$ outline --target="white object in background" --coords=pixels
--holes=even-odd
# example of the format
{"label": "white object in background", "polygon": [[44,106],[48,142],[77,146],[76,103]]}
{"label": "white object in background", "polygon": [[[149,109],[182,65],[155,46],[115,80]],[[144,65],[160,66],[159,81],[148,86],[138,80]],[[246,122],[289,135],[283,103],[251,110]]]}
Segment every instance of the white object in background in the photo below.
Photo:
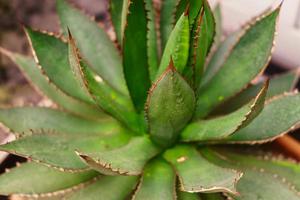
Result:
{"label": "white object in background", "polygon": [[[3,141],[0,141],[0,145],[3,144],[8,143],[6,142],[10,142],[14,140],[15,140],[15,136],[13,134],[9,134]],[[0,164],[4,161],[9,154],[5,152],[0,151]]]}
{"label": "white object in background", "polygon": [[[273,61],[279,65],[284,67],[291,68],[300,67],[300,0],[284,0],[283,3],[280,15],[278,29],[278,34],[276,37],[276,45],[275,50],[272,57]],[[223,28],[226,34],[227,33],[237,30],[239,28],[254,17],[257,16],[269,8],[274,8],[274,6],[278,5],[283,1],[279,0],[209,0],[213,7],[217,2],[220,2],[222,10],[223,18]]]}

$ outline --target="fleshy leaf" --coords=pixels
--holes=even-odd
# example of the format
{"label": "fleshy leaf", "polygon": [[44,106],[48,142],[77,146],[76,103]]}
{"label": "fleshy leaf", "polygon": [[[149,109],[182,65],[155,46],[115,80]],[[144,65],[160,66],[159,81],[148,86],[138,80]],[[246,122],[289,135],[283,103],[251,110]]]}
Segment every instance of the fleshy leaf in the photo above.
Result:
{"label": "fleshy leaf", "polygon": [[[290,92],[294,89],[297,82],[299,78],[299,73],[294,71],[290,72],[276,76],[270,79],[270,82],[266,98],[269,99],[275,96],[282,94],[286,92]],[[259,90],[263,84],[262,82],[261,82],[254,85],[251,85],[236,96],[226,102],[216,109],[216,113],[217,112],[227,113],[237,109],[250,101],[255,95]]]}
{"label": "fleshy leaf", "polygon": [[[200,150],[202,154],[212,162],[216,163],[221,166],[226,167],[232,167],[240,169],[244,172],[244,174],[237,184],[237,190],[239,191],[239,195],[234,197],[234,199],[242,200],[263,199],[285,200],[294,199],[300,199],[299,191],[295,190],[289,180],[279,174],[273,174],[269,169],[277,167],[271,163],[267,164],[268,167],[260,169],[260,164],[262,163],[257,163],[257,168],[255,163],[248,165],[248,157],[243,155],[239,156],[246,160],[247,164],[243,166],[243,161],[235,158],[232,161],[232,156],[226,157],[230,154],[226,153],[225,155],[220,152],[217,153],[211,150],[205,149],[204,150]],[[279,171],[285,174],[289,174],[289,176],[293,176],[292,174],[298,175],[296,171],[290,174],[291,170],[299,170],[299,166],[295,165],[291,168],[292,163],[285,162],[282,167]],[[292,179],[296,180],[297,176]],[[276,195],[274,195],[274,191],[276,191]],[[250,161],[252,158],[251,157],[249,163],[254,161]]]}
{"label": "fleshy leaf", "polygon": [[132,199],[135,200],[172,200],[176,199],[176,187],[175,189],[176,176],[170,164],[165,161],[161,159],[158,159],[151,161],[146,165],[144,169],[142,178],[138,187]]}
{"label": "fleshy leaf", "polygon": [[31,44],[37,61],[51,81],[58,86],[62,90],[70,95],[79,99],[87,102],[91,102],[91,99],[89,97],[80,86],[77,81],[73,74],[69,63],[68,54],[68,45],[57,38],[40,32],[34,31],[30,29],[26,29],[26,33]]}
{"label": "fleshy leaf", "polygon": [[147,92],[150,87],[150,82],[148,62],[147,47],[147,15],[145,7],[144,1],[138,0],[133,0],[130,4],[128,9],[127,22],[125,29],[123,41],[123,65],[126,82],[128,87],[131,98],[136,109],[139,112],[143,111],[145,102],[147,97]]}
{"label": "fleshy leaf", "polygon": [[178,200],[202,200],[199,195],[200,194],[195,193],[191,193],[180,191],[178,191],[177,196],[178,196]]}
{"label": "fleshy leaf", "polygon": [[64,112],[48,108],[34,107],[23,107],[19,108],[0,109],[0,120],[3,124],[14,132],[19,133],[29,133],[33,130],[46,130],[63,132],[90,133],[96,133],[102,130],[106,126],[105,123],[110,122],[115,120],[109,118],[105,119],[101,122],[102,121],[95,121],[86,119]]}
{"label": "fleshy leaf", "polygon": [[[109,9],[111,21],[113,25],[116,36],[117,39],[120,44],[122,43],[122,20],[123,14],[122,16],[123,10],[123,6],[124,4],[128,4],[127,0],[122,0],[123,3],[120,3],[120,0],[109,0]],[[125,10],[127,10],[126,8]]]}
{"label": "fleshy leaf", "polygon": [[238,168],[242,169],[246,168],[250,168],[262,171],[275,175],[275,174],[280,178],[284,178],[286,181],[294,186],[296,190],[300,191],[300,167],[298,163],[293,163],[287,160],[286,161],[282,159],[282,160],[278,159],[277,160],[275,156],[269,158],[265,155],[266,158],[263,157],[263,155],[260,157],[242,154],[240,154],[228,151],[222,151],[222,149],[217,149],[218,152],[227,159],[235,162]]}
{"label": "fleshy leaf", "polygon": [[93,200],[115,200],[126,199],[134,189],[136,185],[137,181],[137,177],[131,176],[104,176],[94,183],[78,191],[73,192],[62,199],[69,200],[80,200],[84,199]]}
{"label": "fleshy leaf", "polygon": [[57,11],[59,15],[61,26],[66,36],[67,36],[67,27],[71,30],[74,37],[77,43],[79,49],[83,57],[91,66],[101,77],[105,81],[111,86],[115,89],[125,94],[128,94],[124,77],[122,70],[122,63],[121,58],[116,48],[107,35],[95,22],[91,21],[88,17],[84,15],[79,11],[70,6],[65,0],[57,0]]}
{"label": "fleshy leaf", "polygon": [[0,52],[7,56],[15,63],[16,63],[21,70],[26,75],[28,80],[35,86],[37,87],[37,89],[60,106],[68,111],[84,117],[89,118],[95,119],[102,118],[106,115],[102,111],[95,106],[87,104],[69,96],[56,87],[54,84],[48,81],[46,76],[44,76],[42,72],[38,67],[34,60],[31,58],[26,57],[19,54],[13,53],[1,48],[0,47]]}
{"label": "fleshy leaf", "polygon": [[215,21],[215,26],[216,24],[215,29],[216,33],[215,35],[214,44],[216,47],[219,46],[220,43],[222,39],[223,34],[222,25],[222,15],[221,6],[219,2],[215,7],[213,11],[213,13]]}
{"label": "fleshy leaf", "polygon": [[204,117],[214,108],[221,103],[237,93],[246,86],[253,79],[264,70],[270,58],[275,32],[276,21],[280,9],[278,8],[262,18],[260,18],[253,24],[247,28],[244,34],[239,41],[234,47],[231,53],[215,76],[204,86],[199,91],[199,97],[197,102],[197,106],[195,114],[195,118]]}
{"label": "fleshy leaf", "polygon": [[[108,85],[97,75],[87,66],[82,62],[81,69],[83,77],[84,75],[85,84],[96,103],[99,106],[108,113],[123,123],[129,128],[134,129],[137,133],[141,133],[143,128],[142,123],[138,123],[138,116],[135,112],[133,105],[129,98],[115,90]],[[141,128],[138,128],[140,124]]]}
{"label": "fleshy leaf", "polygon": [[220,69],[227,58],[230,54],[232,50],[232,49],[240,37],[240,32],[235,32],[230,35],[222,42],[221,43],[217,50],[214,53],[210,59],[204,71],[203,76],[200,87],[202,87],[208,83]]}
{"label": "fleshy leaf", "polygon": [[25,163],[18,167],[16,167],[1,175],[0,176],[0,195],[25,194],[30,195],[34,194],[39,195],[61,191],[85,182],[90,180],[99,175],[97,172],[91,170],[77,173],[63,172],[57,170],[34,162],[28,162],[30,163]]}
{"label": "fleshy leaf", "polygon": [[194,110],[195,100],[194,92],[186,82],[176,71],[171,60],[169,68],[165,72],[158,81],[154,84],[149,93],[146,109],[146,113],[148,121],[149,128],[149,132],[153,140],[158,144],[162,146],[168,146],[174,143],[178,136],[180,130],[185,127],[185,126],[191,118],[193,114]]}
{"label": "fleshy leaf", "polygon": [[89,92],[85,86],[85,81],[83,78],[81,70],[81,62],[82,62],[80,57],[78,47],[77,49],[76,43],[69,29],[68,30],[68,40],[69,46],[68,44],[69,61],[70,67],[74,77],[76,81],[80,87],[84,92],[90,101],[93,102],[92,98],[89,93]]}
{"label": "fleshy leaf", "polygon": [[187,6],[189,6],[189,22],[190,28],[192,27],[195,22],[195,20],[197,17],[198,13],[199,13],[203,3],[203,0],[180,0],[176,7],[176,11],[175,15],[176,19],[177,22],[181,15],[183,13]]}
{"label": "fleshy leaf", "polygon": [[233,134],[240,129],[248,125],[255,117],[259,115],[263,108],[268,87],[268,80],[263,86],[257,95],[254,100],[242,107],[236,111],[224,116],[219,117],[206,120],[199,120],[190,124],[185,128],[181,134],[181,139],[186,142],[189,141],[205,141],[216,140],[224,138],[229,136]]}
{"label": "fleshy leaf", "polygon": [[197,89],[200,83],[204,68],[205,61],[213,42],[215,34],[215,22],[213,14],[206,0],[203,1],[203,8],[199,12],[196,18],[195,22],[193,26],[191,36],[192,34],[190,49],[189,67],[193,70],[193,82],[196,89]]}
{"label": "fleshy leaf", "polygon": [[156,16],[157,18],[155,7],[154,9],[154,4],[153,0],[146,0],[145,2],[147,13],[148,23],[147,28],[148,26],[147,37],[147,47],[149,71],[149,73],[151,81],[155,81],[156,75],[158,68],[159,59],[159,55],[160,49],[159,51],[158,44],[157,39],[158,39],[157,35],[156,24]]}
{"label": "fleshy leaf", "polygon": [[103,151],[118,147],[126,144],[130,138],[129,132],[116,123],[107,123],[107,122],[101,126],[103,128],[96,133],[82,132],[84,133],[64,133],[45,131],[35,132],[30,136],[26,136],[5,145],[0,146],[0,150],[32,159],[38,162],[63,170],[75,171],[89,168],[86,164],[82,162],[75,152],[78,148],[85,152],[94,152]]}
{"label": "fleshy leaf", "polygon": [[[177,4],[182,0],[165,0],[161,2],[160,19],[160,26],[161,44],[161,49],[164,50],[169,37],[173,29],[175,22],[175,15]],[[181,11],[180,16],[182,13]]]}
{"label": "fleshy leaf", "polygon": [[144,166],[147,162],[149,160],[160,152],[159,148],[152,143],[148,137],[144,136],[145,137],[136,137],[129,141],[129,143],[119,148],[109,151],[88,153],[79,149],[78,154],[89,166],[103,174],[112,175],[137,175],[141,174]]}
{"label": "fleshy leaf", "polygon": [[209,193],[218,192],[226,192],[236,194],[237,192],[235,187],[236,183],[240,178],[242,174],[234,170],[227,169],[219,167],[211,163],[207,160],[194,148],[190,146],[184,145],[180,145],[168,150],[164,154],[164,158],[173,164],[179,178],[180,183],[180,187],[182,191],[191,192],[205,192]]}
{"label": "fleshy leaf", "polygon": [[177,22],[174,28],[171,33],[165,48],[162,56],[161,61],[156,77],[160,77],[167,68],[169,64],[171,59],[173,59],[175,68],[176,68],[179,73],[182,73],[186,66],[188,60],[189,50],[189,41],[190,37],[189,30],[189,26],[188,11],[186,11],[186,12],[182,14],[180,18]]}
{"label": "fleshy leaf", "polygon": [[249,125],[230,136],[226,140],[226,142],[235,143],[261,143],[273,140],[278,137],[283,135],[291,130],[296,128],[297,125],[299,125],[300,113],[300,109],[299,105],[300,99],[300,94],[289,94],[276,97],[268,101],[260,115],[253,120]]}

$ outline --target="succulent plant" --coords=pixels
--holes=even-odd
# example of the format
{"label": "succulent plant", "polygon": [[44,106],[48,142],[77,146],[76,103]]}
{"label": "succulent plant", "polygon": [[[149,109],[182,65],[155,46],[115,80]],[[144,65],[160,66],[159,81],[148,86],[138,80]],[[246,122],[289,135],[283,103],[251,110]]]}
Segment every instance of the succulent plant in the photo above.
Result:
{"label": "succulent plant", "polygon": [[1,146],[0,150],[28,158],[28,162],[9,170],[0,176],[0,194],[27,199],[87,199],[120,200],[124,199],[147,200],[169,200],[223,199],[227,198],[248,200],[265,199],[282,200],[300,199],[300,168],[297,163],[262,152],[263,144],[271,141],[296,128],[300,120],[300,95],[293,90],[299,74],[292,71],[269,80],[261,75],[268,64],[273,47],[276,24],[280,9],[269,10],[246,25],[240,30],[222,39],[220,7],[212,11],[207,0],[167,0],[161,1],[143,0],[110,0],[110,17],[115,34],[111,37],[91,19],[63,0],[57,0],[57,6],[62,32],[61,36],[25,28],[33,53],[33,58],[17,54],[1,48],[1,52],[15,62],[38,90],[53,103],[36,107],[1,108],[0,121],[16,136],[17,140]]}

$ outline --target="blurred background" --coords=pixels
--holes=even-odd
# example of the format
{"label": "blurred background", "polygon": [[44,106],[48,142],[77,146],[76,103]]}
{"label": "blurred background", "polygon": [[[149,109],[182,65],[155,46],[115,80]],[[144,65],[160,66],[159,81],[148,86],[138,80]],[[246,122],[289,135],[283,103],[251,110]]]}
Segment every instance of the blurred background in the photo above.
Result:
{"label": "blurred background", "polygon": [[[21,25],[29,26],[38,29],[54,32],[59,32],[59,28],[58,19],[55,12],[55,0],[0,0],[0,46],[10,50],[24,54],[30,55],[29,47]],[[295,68],[300,66],[300,0],[285,0],[283,6],[278,27],[278,32],[276,49],[271,63],[267,70],[266,74],[274,74],[283,72],[288,69]],[[16,106],[34,104],[39,104],[44,98],[40,96],[35,92],[15,65],[2,55],[0,55],[0,106]],[[258,15],[265,10],[269,9],[279,4],[282,0],[210,0],[213,7],[218,1],[221,5],[223,18],[223,29],[226,34],[236,30],[252,18]],[[104,23],[107,18],[107,0],[69,0],[90,15],[95,16],[95,19],[109,30],[109,25]],[[0,143],[11,139],[4,130],[0,129]],[[4,163],[4,167],[0,168],[0,172],[5,167],[9,167],[10,163]],[[4,155],[0,153],[0,163]]]}

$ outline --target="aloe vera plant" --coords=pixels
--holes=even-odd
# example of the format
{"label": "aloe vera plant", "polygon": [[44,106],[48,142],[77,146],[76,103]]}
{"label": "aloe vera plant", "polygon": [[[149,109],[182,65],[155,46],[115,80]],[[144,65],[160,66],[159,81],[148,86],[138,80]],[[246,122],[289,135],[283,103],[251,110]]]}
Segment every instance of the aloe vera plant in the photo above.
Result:
{"label": "aloe vera plant", "polygon": [[26,57],[1,48],[1,52],[15,62],[41,94],[53,101],[51,107],[33,107],[1,108],[0,121],[16,136],[17,140],[1,146],[0,150],[28,158],[28,162],[9,170],[0,176],[0,194],[25,199],[87,199],[120,200],[124,199],[147,200],[189,200],[212,199],[219,200],[227,198],[248,200],[265,199],[282,200],[300,199],[300,166],[296,163],[260,152],[262,145],[296,128],[300,120],[300,95],[293,91],[299,73],[289,72],[269,80],[261,76],[270,59],[280,7],[267,12],[250,22],[239,31],[222,40],[220,6],[213,11],[206,0],[165,0],[160,2],[149,0],[110,0],[110,17],[115,33],[114,41],[96,23],[63,0],[57,0],[57,6],[62,32],[60,36],[25,28],[35,58]]}

